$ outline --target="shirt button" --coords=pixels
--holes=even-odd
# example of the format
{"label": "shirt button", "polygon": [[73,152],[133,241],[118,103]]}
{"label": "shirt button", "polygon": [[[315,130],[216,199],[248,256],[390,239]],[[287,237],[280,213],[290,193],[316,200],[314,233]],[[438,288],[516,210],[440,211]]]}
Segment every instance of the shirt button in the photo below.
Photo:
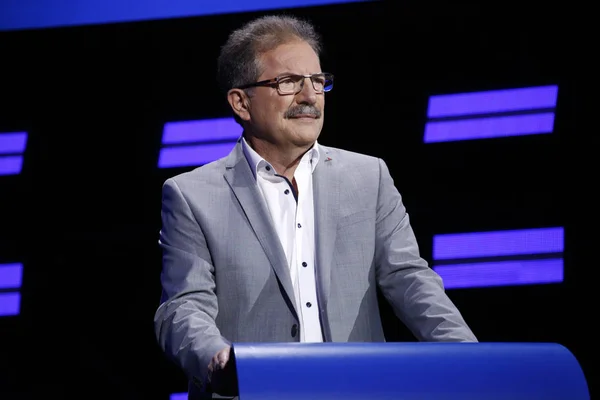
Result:
{"label": "shirt button", "polygon": [[308,264],[306,262],[302,262],[302,266],[305,267],[307,267]]}
{"label": "shirt button", "polygon": [[266,166],[265,168],[268,172],[269,170],[270,172],[271,168],[270,166]]}
{"label": "shirt button", "polygon": [[289,190],[287,188],[284,192],[284,194],[288,195],[289,194]]}
{"label": "shirt button", "polygon": [[303,226],[299,223],[297,224],[298,228],[301,228]]}
{"label": "shirt button", "polygon": [[306,305],[306,307],[310,308],[312,306],[311,302],[307,302]]}
{"label": "shirt button", "polygon": [[297,324],[293,324],[292,328],[291,329],[291,335],[292,337],[296,337],[296,336],[298,332],[298,326]]}

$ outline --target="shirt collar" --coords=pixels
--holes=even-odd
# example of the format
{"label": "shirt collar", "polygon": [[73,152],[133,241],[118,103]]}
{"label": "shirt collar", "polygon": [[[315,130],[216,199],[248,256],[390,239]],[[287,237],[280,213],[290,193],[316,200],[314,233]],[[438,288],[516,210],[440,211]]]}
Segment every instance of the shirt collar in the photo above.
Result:
{"label": "shirt collar", "polygon": [[[256,178],[259,168],[265,164],[270,167],[273,172],[274,170],[273,166],[256,152],[247,142],[244,136],[242,136],[242,148],[245,156],[250,166],[254,176]],[[310,163],[311,167],[311,174],[317,166],[320,156],[318,148],[318,144],[316,140],[312,148],[304,154],[299,163]]]}

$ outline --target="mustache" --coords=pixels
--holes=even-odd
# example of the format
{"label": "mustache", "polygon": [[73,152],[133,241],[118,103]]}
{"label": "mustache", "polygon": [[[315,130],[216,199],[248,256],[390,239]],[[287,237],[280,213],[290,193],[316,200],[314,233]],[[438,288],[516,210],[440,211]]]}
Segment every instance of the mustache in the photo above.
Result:
{"label": "mustache", "polygon": [[321,118],[322,113],[319,109],[314,106],[308,105],[301,105],[290,109],[285,113],[284,118],[293,118],[299,115],[311,115],[317,118]]}

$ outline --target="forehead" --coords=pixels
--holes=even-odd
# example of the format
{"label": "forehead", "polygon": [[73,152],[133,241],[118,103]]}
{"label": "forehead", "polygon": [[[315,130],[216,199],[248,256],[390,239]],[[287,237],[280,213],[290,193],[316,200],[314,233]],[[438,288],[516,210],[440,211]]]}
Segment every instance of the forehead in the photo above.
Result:
{"label": "forehead", "polygon": [[309,44],[303,41],[297,41],[280,45],[274,49],[264,53],[260,56],[263,69],[263,73],[260,78],[270,79],[275,76],[285,73],[307,74],[320,72],[320,64],[318,56]]}

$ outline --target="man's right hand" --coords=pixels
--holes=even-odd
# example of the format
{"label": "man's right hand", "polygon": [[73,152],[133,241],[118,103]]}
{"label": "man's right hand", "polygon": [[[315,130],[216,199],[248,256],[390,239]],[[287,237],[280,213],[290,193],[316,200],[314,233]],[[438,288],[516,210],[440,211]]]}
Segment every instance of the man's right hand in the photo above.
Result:
{"label": "man's right hand", "polygon": [[221,395],[230,396],[234,396],[238,395],[237,379],[235,367],[229,360],[231,350],[231,346],[227,346],[215,354],[208,365],[209,375],[212,391]]}
{"label": "man's right hand", "polygon": [[231,347],[227,345],[226,347],[217,352],[213,357],[208,365],[208,369],[211,374],[220,369],[224,369],[227,364],[229,360],[229,356]]}

